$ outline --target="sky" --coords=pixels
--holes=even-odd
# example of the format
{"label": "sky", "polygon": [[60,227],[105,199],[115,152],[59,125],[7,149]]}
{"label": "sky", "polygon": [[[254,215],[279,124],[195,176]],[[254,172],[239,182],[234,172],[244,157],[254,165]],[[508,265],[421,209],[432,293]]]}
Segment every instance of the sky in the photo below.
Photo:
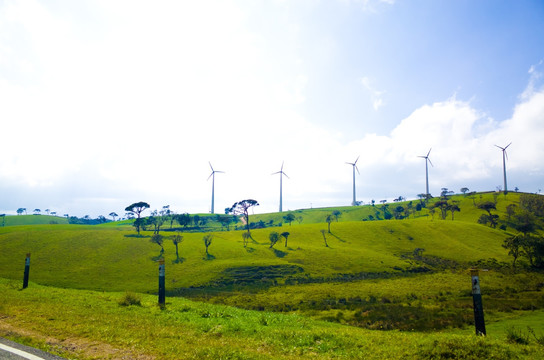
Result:
{"label": "sky", "polygon": [[126,206],[145,200],[153,211],[167,205],[175,212],[204,213],[211,212],[212,168],[224,172],[215,174],[215,213],[221,213],[240,199],[256,199],[260,204],[254,213],[276,212],[279,208],[280,168],[283,163],[283,211],[352,204],[353,163],[357,158],[356,198],[363,203],[404,197],[410,200],[425,192],[425,158],[429,151],[429,192],[436,197],[443,187],[458,193],[463,186],[477,192],[504,189],[502,151],[494,145],[507,146],[507,189],[538,193],[544,185],[544,3],[539,0],[443,0],[205,0],[201,1],[33,0],[0,0],[0,213],[15,214],[18,208],[48,210],[64,215],[96,217],[114,212],[124,217]]}

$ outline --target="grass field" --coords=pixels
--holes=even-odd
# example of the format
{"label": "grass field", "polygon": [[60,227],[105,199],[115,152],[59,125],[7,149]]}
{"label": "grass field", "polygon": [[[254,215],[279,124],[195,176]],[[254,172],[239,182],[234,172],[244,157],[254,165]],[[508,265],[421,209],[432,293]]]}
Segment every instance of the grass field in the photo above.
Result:
{"label": "grass field", "polygon": [[[0,229],[0,335],[46,348],[54,348],[65,356],[73,358],[120,358],[119,353],[134,358],[257,358],[429,358],[541,358],[544,316],[544,273],[523,269],[511,270],[511,258],[501,244],[514,231],[510,227],[494,229],[476,222],[483,212],[474,205],[483,201],[496,201],[497,213],[504,217],[507,204],[518,204],[519,194],[499,195],[488,193],[456,197],[461,211],[443,221],[424,208],[403,220],[368,221],[381,205],[326,209],[311,209],[298,212],[304,220],[280,227],[251,230],[253,239],[244,247],[241,230],[212,232],[213,240],[207,257],[202,239],[205,233],[185,232],[177,260],[171,238],[176,232],[165,231],[164,254],[158,245],[151,243],[152,232],[144,231],[139,237],[128,222],[112,222],[100,225],[36,224],[11,224]],[[480,274],[488,336],[484,339],[474,336],[470,275],[468,269],[475,266],[484,270]],[[157,260],[162,256],[166,262],[167,307],[161,310],[157,305],[158,271]],[[20,291],[25,255],[31,253],[30,288]],[[283,214],[252,215],[251,221],[281,223]],[[286,247],[283,239],[270,249],[270,231],[290,232]],[[126,291],[141,299],[141,305],[121,306],[119,300],[127,296]],[[332,222],[329,234],[324,218],[335,210],[341,211],[340,219]],[[33,219],[43,216],[14,216],[6,218]]]}

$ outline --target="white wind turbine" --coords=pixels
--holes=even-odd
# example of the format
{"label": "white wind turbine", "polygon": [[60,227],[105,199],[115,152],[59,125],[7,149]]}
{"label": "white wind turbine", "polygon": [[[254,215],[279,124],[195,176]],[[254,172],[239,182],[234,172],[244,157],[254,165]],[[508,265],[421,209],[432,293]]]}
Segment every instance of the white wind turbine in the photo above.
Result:
{"label": "white wind turbine", "polygon": [[213,169],[213,167],[209,161],[209,163],[210,167],[212,171],[212,172],[208,178],[209,181],[210,177],[212,178],[212,189],[211,208],[211,214],[214,214],[214,187],[215,177],[215,173],[225,173],[222,171],[217,171]]}
{"label": "white wind turbine", "polygon": [[428,163],[430,163],[432,167],[433,165],[429,157],[430,151],[431,153],[432,147],[427,154],[426,156],[417,156],[426,160],[426,195],[427,197],[430,195],[429,190],[428,171]]}
{"label": "white wind turbine", "polygon": [[346,162],[346,164],[352,165],[353,169],[353,197],[352,206],[355,206],[356,204],[356,194],[355,175],[355,170],[360,174],[356,164],[360,156],[358,156],[356,160],[352,163]]}
{"label": "white wind turbine", "polygon": [[505,147],[501,147],[497,145],[494,145],[497,147],[502,150],[503,160],[503,169],[504,187],[504,194],[507,194],[507,184],[506,169],[505,162],[508,158],[506,150],[512,143],[510,143]]}
{"label": "white wind turbine", "polygon": [[287,176],[285,177],[289,178],[283,171],[284,162],[283,161],[280,170],[280,171],[274,173],[271,175],[280,174],[280,190],[279,207],[279,212],[282,212],[282,180],[283,176]]}

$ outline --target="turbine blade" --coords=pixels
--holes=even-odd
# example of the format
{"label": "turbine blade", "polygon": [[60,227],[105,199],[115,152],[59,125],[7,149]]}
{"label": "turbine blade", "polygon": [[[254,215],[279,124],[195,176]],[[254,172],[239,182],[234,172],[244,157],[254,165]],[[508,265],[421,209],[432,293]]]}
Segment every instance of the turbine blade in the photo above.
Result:
{"label": "turbine blade", "polygon": [[211,162],[209,162],[209,165],[213,173],[214,170],[211,164]]}
{"label": "turbine blade", "polygon": [[506,150],[512,143],[512,142],[508,144],[504,149]]}
{"label": "turbine blade", "polygon": [[214,174],[214,172],[212,172],[208,178],[207,181],[209,181],[209,180]]}
{"label": "turbine blade", "polygon": [[354,164],[355,165],[356,164],[360,157],[360,154],[355,161]]}
{"label": "turbine blade", "polygon": [[281,173],[284,175],[288,178],[290,177],[285,173],[283,172]]}
{"label": "turbine blade", "polygon": [[430,153],[432,149],[431,147],[426,157],[429,157]]}
{"label": "turbine blade", "polygon": [[282,171],[283,170],[284,162],[283,160],[282,163],[280,171]]}
{"label": "turbine blade", "polygon": [[430,158],[426,157],[428,158],[426,158],[427,160],[431,165],[431,166],[435,167],[434,166],[431,161]]}
{"label": "turbine blade", "polygon": [[355,170],[356,169],[358,174],[360,174],[360,173],[357,166],[355,166]]}

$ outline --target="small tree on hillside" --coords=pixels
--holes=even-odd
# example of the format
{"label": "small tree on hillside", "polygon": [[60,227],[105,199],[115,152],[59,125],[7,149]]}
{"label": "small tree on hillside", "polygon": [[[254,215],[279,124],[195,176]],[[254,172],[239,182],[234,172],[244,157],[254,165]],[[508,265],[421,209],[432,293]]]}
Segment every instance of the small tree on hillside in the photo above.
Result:
{"label": "small tree on hillside", "polygon": [[135,214],[136,214],[137,218],[134,222],[134,224],[133,224],[136,228],[138,235],[140,234],[140,227],[145,226],[141,218],[141,213],[145,210],[149,208],[150,206],[148,203],[144,202],[138,202],[130,205],[125,208],[125,211]]}
{"label": "small tree on hillside", "polygon": [[269,239],[271,244],[269,248],[273,248],[273,247],[279,240],[279,233],[274,231],[269,234]]}
{"label": "small tree on hillside", "polygon": [[334,210],[332,213],[332,214],[334,217],[336,221],[337,222],[338,222],[338,218],[341,217],[342,213],[338,210]]}
{"label": "small tree on hillside", "polygon": [[287,244],[288,238],[290,234],[289,232],[283,232],[282,231],[281,236],[285,238],[285,247],[287,247]]}
{"label": "small tree on hillside", "polygon": [[239,202],[234,203],[230,208],[226,209],[226,212],[238,216],[242,216],[245,222],[247,232],[251,238],[249,219],[249,209],[260,204],[255,200],[251,199],[247,199]]}
{"label": "small tree on hillside", "polygon": [[495,228],[498,223],[498,220],[499,216],[491,213],[491,210],[496,210],[496,206],[495,203],[488,201],[478,204],[478,208],[487,212],[487,214],[482,214],[478,220],[479,223],[485,224],[490,223],[491,227]]}
{"label": "small tree on hillside", "polygon": [[183,240],[183,236],[181,235],[179,231],[178,230],[177,234],[172,236],[172,241],[176,248],[176,262],[179,262],[179,258],[178,245],[182,243]]}
{"label": "small tree on hillside", "polygon": [[206,256],[209,257],[210,255],[208,251],[208,249],[212,242],[213,236],[214,235],[208,234],[207,234],[203,236],[203,240],[206,250]]}
{"label": "small tree on hillside", "polygon": [[331,214],[327,215],[325,221],[327,222],[328,226],[328,233],[331,233],[330,228],[331,223],[333,220],[333,216],[334,215]]}
{"label": "small tree on hillside", "polygon": [[513,267],[515,270],[516,266],[516,262],[520,255],[521,255],[521,250],[523,234],[519,234],[506,238],[501,246],[508,250],[508,255],[509,255],[513,256],[514,260],[513,261]]}
{"label": "small tree on hillside", "polygon": [[154,243],[160,246],[161,248],[161,256],[164,252],[163,244],[164,242],[164,238],[163,236],[159,234],[155,234],[150,238],[150,242]]}
{"label": "small tree on hillside", "polygon": [[293,221],[295,220],[295,215],[293,213],[289,213],[284,216],[283,215],[283,220],[284,218],[285,222],[289,223],[290,227],[292,222]]}
{"label": "small tree on hillside", "polygon": [[249,233],[245,232],[242,233],[243,244],[244,248],[246,248],[249,242],[249,240],[251,237],[251,235]]}
{"label": "small tree on hillside", "polygon": [[116,212],[112,212],[108,215],[112,217],[113,221],[115,221],[115,218],[119,216],[118,215]]}

